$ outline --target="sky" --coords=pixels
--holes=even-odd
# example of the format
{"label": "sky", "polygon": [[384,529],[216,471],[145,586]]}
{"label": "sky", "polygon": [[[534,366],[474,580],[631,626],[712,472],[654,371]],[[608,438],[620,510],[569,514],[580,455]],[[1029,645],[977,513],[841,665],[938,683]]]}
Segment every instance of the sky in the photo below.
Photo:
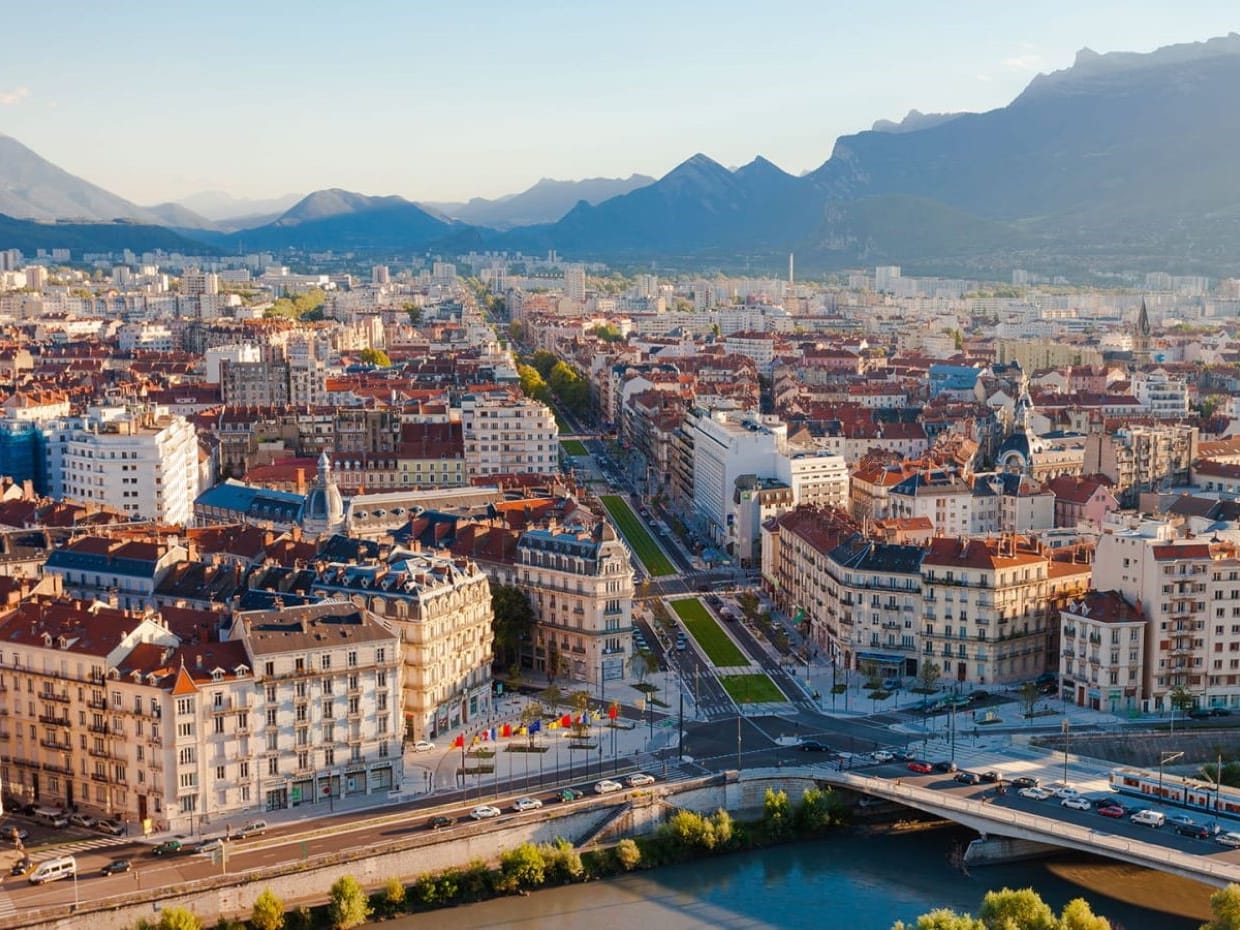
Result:
{"label": "sky", "polygon": [[1240,30],[1240,10],[1233,0],[974,2],[810,0],[714,0],[710,2],[443,0],[213,3],[65,0],[51,14],[40,4],[10,4],[0,18],[0,129],[65,169],[142,205],[172,200],[203,190],[221,190],[238,197],[267,197],[332,187],[439,202],[520,192],[540,179],[661,175],[698,151],[732,167],[762,154],[793,174],[815,168],[829,157],[835,138],[909,112],[985,111],[1010,103],[1035,74],[1070,67],[1077,49],[1143,51]]}

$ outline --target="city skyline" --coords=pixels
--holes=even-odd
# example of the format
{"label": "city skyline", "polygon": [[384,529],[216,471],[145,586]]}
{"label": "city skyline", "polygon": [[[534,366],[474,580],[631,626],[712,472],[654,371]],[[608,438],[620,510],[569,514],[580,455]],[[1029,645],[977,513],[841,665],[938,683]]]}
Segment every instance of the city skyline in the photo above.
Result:
{"label": "city skyline", "polygon": [[118,22],[114,13],[71,3],[51,36],[32,10],[8,13],[11,34],[43,37],[8,49],[0,68],[0,129],[66,169],[138,203],[150,204],[215,189],[240,197],[265,197],[332,187],[432,201],[515,194],[545,176],[560,179],[664,173],[698,150],[727,165],[740,165],[760,153],[793,174],[815,168],[828,158],[837,136],[867,129],[877,119],[899,120],[911,109],[932,112],[993,109],[1011,102],[1037,73],[1069,68],[1077,49],[1140,51],[1227,34],[1231,9],[1210,1],[1185,8],[1158,3],[1074,7],[1060,2],[1034,22],[976,2],[930,12],[902,3],[884,19],[790,2],[773,14],[730,4],[668,10],[641,3],[615,21],[604,11],[528,7],[519,20],[494,3],[475,3],[467,11],[414,13],[380,2],[345,23],[316,14],[314,5],[270,5],[240,21],[227,11],[181,10],[172,35],[164,22],[140,15]]}

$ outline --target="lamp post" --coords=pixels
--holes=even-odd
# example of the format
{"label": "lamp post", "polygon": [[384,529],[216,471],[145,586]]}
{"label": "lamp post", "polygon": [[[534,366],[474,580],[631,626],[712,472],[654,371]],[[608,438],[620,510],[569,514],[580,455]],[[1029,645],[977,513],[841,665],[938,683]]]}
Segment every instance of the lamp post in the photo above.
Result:
{"label": "lamp post", "polygon": [[1159,755],[1159,768],[1158,793],[1160,804],[1163,800],[1163,769],[1165,764],[1177,760],[1183,756],[1183,752],[1179,751],[1162,751]]}
{"label": "lamp post", "polygon": [[1063,781],[1066,786],[1068,783],[1068,771],[1069,743],[1070,721],[1065,717],[1061,723],[1061,732],[1063,737],[1064,755],[1064,772]]}

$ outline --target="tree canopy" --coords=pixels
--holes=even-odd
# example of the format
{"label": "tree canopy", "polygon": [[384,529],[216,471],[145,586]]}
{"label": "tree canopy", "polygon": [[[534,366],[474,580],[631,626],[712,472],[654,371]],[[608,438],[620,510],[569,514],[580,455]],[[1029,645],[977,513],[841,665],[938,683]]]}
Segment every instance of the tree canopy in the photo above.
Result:
{"label": "tree canopy", "polygon": [[531,636],[536,619],[536,615],[526,593],[517,586],[491,583],[491,595],[493,614],[494,651],[497,665],[506,668],[519,662],[521,642]]}
{"label": "tree canopy", "polygon": [[276,300],[271,308],[266,311],[264,315],[268,318],[281,317],[300,320],[321,309],[326,304],[326,294],[322,289],[315,288],[299,293],[292,292]]}
{"label": "tree canopy", "polygon": [[369,347],[362,350],[359,356],[362,362],[379,367],[390,367],[392,363],[390,358],[384,350]]}

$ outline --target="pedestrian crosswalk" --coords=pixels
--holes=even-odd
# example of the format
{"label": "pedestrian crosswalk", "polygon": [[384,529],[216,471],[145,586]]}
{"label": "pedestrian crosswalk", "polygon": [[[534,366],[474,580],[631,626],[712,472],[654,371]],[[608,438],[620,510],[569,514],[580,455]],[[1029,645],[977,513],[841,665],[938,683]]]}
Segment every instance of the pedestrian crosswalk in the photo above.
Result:
{"label": "pedestrian crosswalk", "polygon": [[74,853],[119,846],[131,842],[131,838],[121,837],[99,836],[42,845],[26,849],[33,857],[35,853],[44,849],[51,850],[62,853]]}
{"label": "pedestrian crosswalk", "polygon": [[10,896],[7,892],[0,891],[0,920],[17,913],[17,909]]}

